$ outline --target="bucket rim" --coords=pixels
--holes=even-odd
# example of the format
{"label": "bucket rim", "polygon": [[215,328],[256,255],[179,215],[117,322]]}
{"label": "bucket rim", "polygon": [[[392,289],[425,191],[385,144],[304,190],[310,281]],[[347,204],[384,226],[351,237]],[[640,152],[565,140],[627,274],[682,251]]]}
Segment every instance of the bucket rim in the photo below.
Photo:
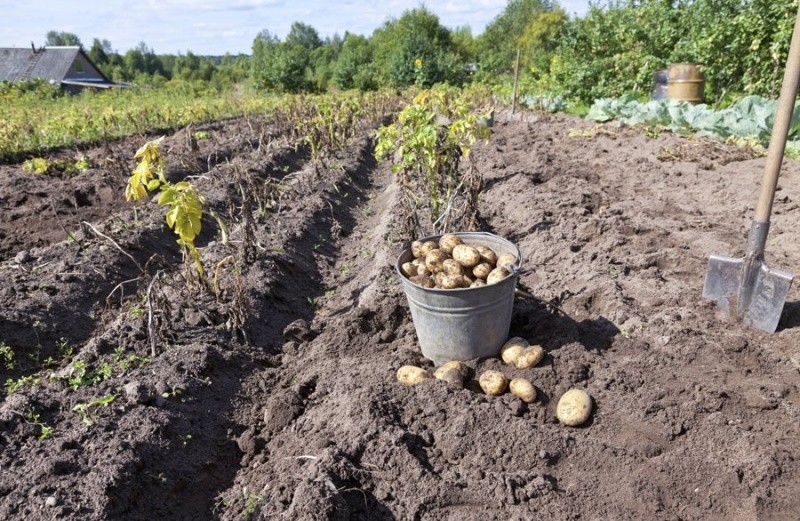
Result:
{"label": "bucket rim", "polygon": [[[466,231],[462,232],[451,232],[424,237],[416,240],[423,242],[430,240],[437,240],[444,235],[449,234],[455,235],[460,237],[464,236],[471,237],[485,237],[502,240],[513,248],[512,253],[516,253],[517,261],[514,266],[516,270],[512,272],[510,276],[498,282],[499,285],[511,278],[516,278],[521,267],[523,260],[522,254],[518,246],[509,240],[498,235],[488,232],[475,232]],[[394,264],[395,271],[403,282],[410,284],[416,289],[435,294],[450,295],[460,292],[474,291],[489,288],[489,285],[476,287],[447,289],[439,288],[426,288],[416,285],[407,277],[402,273],[400,261],[403,256],[411,250],[410,246],[401,251]]]}

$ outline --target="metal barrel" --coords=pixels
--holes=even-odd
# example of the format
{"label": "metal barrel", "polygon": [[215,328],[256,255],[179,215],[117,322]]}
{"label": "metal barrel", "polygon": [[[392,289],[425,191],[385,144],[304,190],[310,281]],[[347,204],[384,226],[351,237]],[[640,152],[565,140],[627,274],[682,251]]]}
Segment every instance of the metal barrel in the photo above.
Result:
{"label": "metal barrel", "polygon": [[[518,259],[512,275],[495,284],[475,288],[443,289],[433,289],[417,286],[402,274],[401,265],[414,259],[409,247],[399,256],[395,267],[402,282],[423,356],[431,360],[437,365],[450,361],[497,356],[509,333],[515,289],[522,260],[519,249],[512,243],[493,234],[482,232],[463,232],[455,234],[466,244],[473,246],[483,245],[492,249],[499,255],[503,253],[513,253]],[[431,236],[420,240],[437,240],[442,236]]]}
{"label": "metal barrel", "polygon": [[685,101],[694,104],[702,103],[704,99],[704,76],[699,65],[686,63],[680,63],[676,64],[671,64],[668,69],[667,98],[679,101]]}

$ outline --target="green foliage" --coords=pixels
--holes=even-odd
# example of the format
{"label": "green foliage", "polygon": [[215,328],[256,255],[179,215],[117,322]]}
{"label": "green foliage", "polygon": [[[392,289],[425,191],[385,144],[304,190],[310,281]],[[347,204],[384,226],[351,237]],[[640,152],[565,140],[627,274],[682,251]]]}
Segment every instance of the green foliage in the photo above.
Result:
{"label": "green foliage", "polygon": [[[509,0],[504,11],[488,24],[484,32],[478,39],[478,51],[481,70],[491,74],[509,72],[513,70],[516,51],[519,45],[518,40],[522,39],[529,27],[539,15],[553,9],[553,3],[549,0]],[[530,35],[529,40],[534,36]]]}
{"label": "green foliage", "polygon": [[334,83],[340,88],[345,90],[356,89],[363,91],[376,89],[378,85],[375,77],[376,73],[373,63],[373,50],[369,40],[363,36],[346,33],[342,48],[334,67],[333,76]]}
{"label": "green foliage", "polygon": [[673,63],[689,62],[702,64],[706,81],[706,98],[718,102],[725,99],[732,93],[775,96],[779,89],[799,0],[610,0],[601,5],[592,5],[585,17],[573,20],[566,24],[561,32],[560,42],[550,63],[551,81],[557,91],[568,97],[588,102],[604,97],[617,97],[628,94],[646,96],[653,86],[653,73]]}
{"label": "green foliage", "polygon": [[98,407],[105,407],[112,403],[116,399],[116,395],[112,394],[108,394],[89,402],[76,404],[72,410],[79,415],[86,426],[92,426],[97,422],[97,418],[95,414],[94,409]]}
{"label": "green foliage", "polygon": [[43,158],[38,157],[25,161],[22,166],[23,170],[27,172],[31,172],[37,174],[44,174],[48,172],[50,165],[47,160]]}
{"label": "green foliage", "polygon": [[11,370],[15,368],[14,353],[13,348],[4,342],[0,342],[0,364],[7,370]]}
{"label": "green foliage", "polygon": [[82,44],[78,36],[73,33],[52,30],[47,32],[46,37],[45,46],[75,46],[82,47]]}
{"label": "green foliage", "polygon": [[281,42],[264,30],[254,40],[252,49],[251,70],[254,85],[259,89],[280,92],[298,92],[306,88],[305,71],[310,59],[310,50],[300,44],[287,42]]}
{"label": "green foliage", "polygon": [[26,375],[15,380],[13,379],[7,379],[4,385],[5,393],[6,395],[10,395],[27,386],[33,387],[39,385],[41,378],[35,375]]}

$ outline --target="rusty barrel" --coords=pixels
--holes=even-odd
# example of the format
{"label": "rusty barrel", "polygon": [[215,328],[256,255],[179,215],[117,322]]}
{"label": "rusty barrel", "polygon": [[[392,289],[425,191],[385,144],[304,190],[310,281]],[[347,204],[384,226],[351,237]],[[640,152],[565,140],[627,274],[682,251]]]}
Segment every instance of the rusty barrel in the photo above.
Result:
{"label": "rusty barrel", "polygon": [[667,98],[679,101],[685,101],[694,104],[702,103],[704,98],[704,77],[699,65],[687,63],[671,64],[668,69]]}

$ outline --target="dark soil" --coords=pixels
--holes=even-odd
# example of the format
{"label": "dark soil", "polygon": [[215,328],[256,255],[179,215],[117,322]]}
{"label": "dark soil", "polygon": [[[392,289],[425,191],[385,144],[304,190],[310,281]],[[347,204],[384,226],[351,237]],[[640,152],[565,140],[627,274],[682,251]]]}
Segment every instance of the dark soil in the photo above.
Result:
{"label": "dark soil", "polygon": [[[489,368],[532,379],[540,397],[529,406],[510,395],[493,397],[432,380],[410,388],[395,382],[395,370],[406,363],[432,367],[419,353],[413,324],[393,264],[404,247],[395,215],[400,199],[387,164],[375,163],[367,131],[338,158],[329,158],[317,174],[306,153],[270,133],[266,123],[236,120],[203,127],[210,139],[192,141],[190,128],[165,138],[171,179],[190,178],[231,228],[228,242],[213,218],[206,218],[199,244],[212,290],[203,290],[154,202],[135,207],[123,199],[124,182],[141,139],[122,140],[85,152],[95,167],[79,175],[35,176],[17,165],[0,167],[0,376],[10,382],[0,412],[0,519],[459,519],[796,519],[800,502],[800,291],[792,289],[777,334],[767,334],[731,323],[700,295],[709,254],[742,256],[765,159],[727,145],[666,134],[654,137],[609,125],[596,132],[592,124],[569,116],[498,115],[491,141],[474,151],[486,184],[481,203],[482,228],[516,242],[525,257],[510,332],[546,348],[545,362],[532,369],[515,370],[494,358],[467,362],[478,373]],[[785,162],[766,254],[771,267],[800,272],[800,162]],[[594,414],[582,428],[563,427],[555,418],[556,399],[571,386],[587,390],[594,400]]]}

